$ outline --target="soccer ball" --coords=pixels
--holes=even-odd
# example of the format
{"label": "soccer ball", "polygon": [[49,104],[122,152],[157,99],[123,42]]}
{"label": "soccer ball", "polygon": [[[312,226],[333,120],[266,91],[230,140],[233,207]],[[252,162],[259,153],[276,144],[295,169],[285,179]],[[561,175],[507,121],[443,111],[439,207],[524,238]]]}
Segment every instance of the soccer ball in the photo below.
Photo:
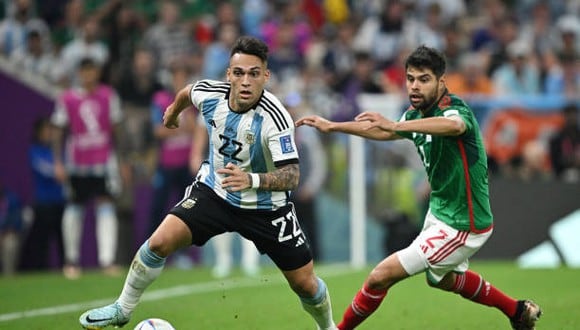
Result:
{"label": "soccer ball", "polygon": [[149,318],[138,323],[134,330],[175,330],[175,328],[167,321],[162,319],[156,318]]}

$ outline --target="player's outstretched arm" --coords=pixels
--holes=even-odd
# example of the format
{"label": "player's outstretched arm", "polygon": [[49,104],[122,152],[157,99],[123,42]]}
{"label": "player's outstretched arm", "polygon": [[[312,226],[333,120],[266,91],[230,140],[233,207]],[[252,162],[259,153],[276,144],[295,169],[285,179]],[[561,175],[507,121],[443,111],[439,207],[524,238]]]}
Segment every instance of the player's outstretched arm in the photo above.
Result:
{"label": "player's outstretched arm", "polygon": [[174,100],[166,109],[163,116],[163,123],[165,127],[173,129],[179,127],[178,117],[181,112],[192,105],[190,97],[190,92],[193,86],[192,84],[188,84],[177,93]]}
{"label": "player's outstretched arm", "polygon": [[[240,191],[254,187],[262,190],[279,191],[285,191],[294,190],[298,185],[300,172],[299,171],[299,164],[289,164],[279,167],[273,171],[265,173],[250,173],[244,172],[241,168],[229,162],[224,168],[217,170],[217,173],[227,176],[222,181],[222,188],[234,191]],[[257,179],[257,183],[253,181]]]}
{"label": "player's outstretched arm", "polygon": [[360,136],[366,138],[376,140],[390,140],[400,138],[396,133],[383,130],[377,127],[372,126],[370,122],[366,121],[333,122],[318,116],[313,115],[304,117],[298,120],[295,124],[298,127],[304,125],[313,127],[324,133],[337,132]]}
{"label": "player's outstretched arm", "polygon": [[395,123],[393,127],[394,130],[402,132],[414,132],[433,135],[446,136],[458,136],[462,134],[466,131],[466,124],[460,116],[451,116],[449,117],[435,117],[399,122]]}

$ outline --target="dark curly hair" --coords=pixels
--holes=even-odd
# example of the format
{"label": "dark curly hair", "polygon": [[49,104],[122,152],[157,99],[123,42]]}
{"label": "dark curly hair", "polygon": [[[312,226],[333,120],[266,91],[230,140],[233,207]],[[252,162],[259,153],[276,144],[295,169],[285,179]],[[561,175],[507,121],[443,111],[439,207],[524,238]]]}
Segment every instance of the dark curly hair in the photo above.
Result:
{"label": "dark curly hair", "polygon": [[405,63],[405,67],[406,71],[409,67],[412,67],[422,69],[430,69],[434,73],[437,78],[439,78],[445,73],[446,67],[446,61],[444,55],[440,52],[433,48],[422,45],[412,52],[408,57]]}

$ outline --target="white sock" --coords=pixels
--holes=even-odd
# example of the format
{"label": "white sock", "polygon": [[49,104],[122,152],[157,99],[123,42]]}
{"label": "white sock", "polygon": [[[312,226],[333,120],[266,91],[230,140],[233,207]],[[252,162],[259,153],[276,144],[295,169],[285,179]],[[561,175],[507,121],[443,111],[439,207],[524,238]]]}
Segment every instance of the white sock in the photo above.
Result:
{"label": "white sock", "polygon": [[337,329],[333,319],[330,296],[327,288],[323,280],[317,277],[318,283],[318,290],[314,297],[310,298],[301,298],[303,309],[313,317],[319,329],[326,330]]}
{"label": "white sock", "polygon": [[16,273],[19,254],[19,248],[20,242],[18,233],[10,230],[1,234],[0,235],[0,244],[1,242],[0,251],[2,252],[0,256],[2,263],[2,273],[5,275],[13,275]]}
{"label": "white sock", "polygon": [[250,273],[247,275],[251,275],[259,271],[259,259],[260,255],[254,243],[251,241],[241,236],[240,236],[242,248],[242,257],[241,264],[242,262],[242,267],[246,273]]}
{"label": "white sock", "polygon": [[115,208],[112,202],[100,202],[96,207],[96,233],[99,263],[101,267],[105,267],[113,265],[116,258],[118,235],[118,223]]}
{"label": "white sock", "polygon": [[128,273],[121,293],[117,301],[121,307],[125,315],[130,315],[138,303],[141,296],[145,290],[161,273],[165,264],[166,258],[157,255],[149,249],[148,240],[140,247],[132,262]]}
{"label": "white sock", "polygon": [[63,242],[65,258],[65,262],[68,264],[78,265],[80,260],[81,240],[83,225],[84,208],[78,204],[70,204],[66,206],[63,216],[62,223]]}
{"label": "white sock", "polygon": [[219,269],[227,272],[231,269],[233,260],[232,259],[232,246],[233,233],[228,232],[216,236],[212,238],[215,254],[215,269]]}

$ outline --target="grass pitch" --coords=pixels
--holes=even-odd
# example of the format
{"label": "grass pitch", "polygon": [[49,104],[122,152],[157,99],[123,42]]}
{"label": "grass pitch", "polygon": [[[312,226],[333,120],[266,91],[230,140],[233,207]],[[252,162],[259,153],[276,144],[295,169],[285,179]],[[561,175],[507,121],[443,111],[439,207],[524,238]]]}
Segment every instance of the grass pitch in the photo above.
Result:
{"label": "grass pitch", "polygon": [[[156,317],[169,320],[177,330],[237,329],[250,330],[272,329],[285,330],[311,330],[316,328],[309,316],[303,311],[297,298],[291,291],[280,273],[273,268],[265,268],[259,278],[244,278],[239,273],[226,280],[214,280],[206,267],[184,271],[168,267],[157,281],[149,288],[125,329],[132,329],[142,319]],[[20,330],[79,329],[78,317],[86,309],[110,303],[116,298],[125,278],[107,278],[97,271],[85,273],[81,279],[74,281],[65,280],[60,273],[23,274],[12,278],[0,278],[0,329]],[[393,287],[379,309],[359,329],[486,329],[510,329],[508,321],[499,311],[469,302],[457,295],[429,288],[422,274],[402,282]],[[531,298],[541,305],[544,312],[537,329],[580,329],[580,318],[576,312],[580,307],[580,271],[566,268],[547,270],[521,270],[512,263],[474,261],[472,269],[482,274],[484,278],[510,295],[520,298]],[[337,322],[371,268],[355,270],[339,265],[317,265],[317,272],[327,283],[331,291],[335,317]]]}

